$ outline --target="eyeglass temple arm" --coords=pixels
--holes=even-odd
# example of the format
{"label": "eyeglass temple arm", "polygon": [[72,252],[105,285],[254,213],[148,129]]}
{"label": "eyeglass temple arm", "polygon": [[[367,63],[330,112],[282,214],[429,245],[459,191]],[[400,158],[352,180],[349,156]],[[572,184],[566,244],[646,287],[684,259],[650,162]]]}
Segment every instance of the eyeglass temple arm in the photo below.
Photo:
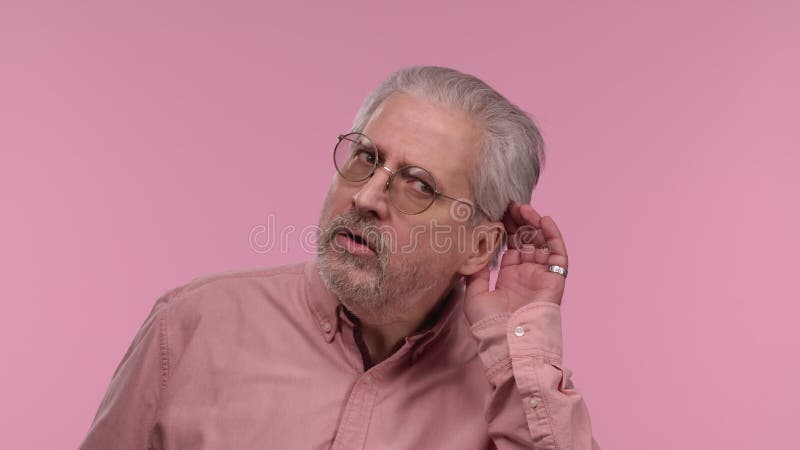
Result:
{"label": "eyeglass temple arm", "polygon": [[485,216],[485,217],[490,218],[488,214],[475,204],[472,203],[461,199],[452,197],[442,193],[436,190],[436,194],[441,197],[444,197],[451,200],[469,205],[472,208],[476,210]]}

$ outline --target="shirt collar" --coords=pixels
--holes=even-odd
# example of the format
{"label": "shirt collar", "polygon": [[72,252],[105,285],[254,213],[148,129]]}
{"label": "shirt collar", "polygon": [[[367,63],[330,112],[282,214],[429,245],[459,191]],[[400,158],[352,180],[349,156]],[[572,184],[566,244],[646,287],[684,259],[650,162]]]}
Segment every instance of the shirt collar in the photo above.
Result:
{"label": "shirt collar", "polygon": [[[307,301],[321,332],[327,342],[331,342],[341,327],[343,321],[352,327],[354,325],[343,311],[344,307],[325,285],[321,277],[316,259],[307,262],[305,266],[305,275],[308,287],[307,296]],[[454,322],[459,312],[463,310],[461,306],[465,291],[465,282],[462,277],[446,296],[431,311],[417,332],[405,339],[415,344],[415,355],[422,351],[425,347]]]}
{"label": "shirt collar", "polygon": [[339,323],[340,316],[338,312],[339,301],[328,289],[325,285],[320,275],[316,259],[308,261],[305,265],[305,274],[307,289],[307,302],[319,327],[327,342],[331,342],[340,326]]}

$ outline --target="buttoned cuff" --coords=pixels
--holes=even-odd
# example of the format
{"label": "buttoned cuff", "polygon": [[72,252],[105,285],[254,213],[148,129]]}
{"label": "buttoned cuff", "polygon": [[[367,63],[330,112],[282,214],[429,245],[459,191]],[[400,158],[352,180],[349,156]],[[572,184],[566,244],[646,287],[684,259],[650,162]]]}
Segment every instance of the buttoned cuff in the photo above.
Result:
{"label": "buttoned cuff", "polygon": [[560,364],[562,357],[562,338],[560,306],[554,303],[540,301],[528,304],[511,313],[503,313],[488,317],[477,322],[470,327],[472,333],[479,343],[478,350],[479,356],[486,369],[488,377],[491,381],[496,373],[511,366],[511,360],[516,358],[538,356]]}

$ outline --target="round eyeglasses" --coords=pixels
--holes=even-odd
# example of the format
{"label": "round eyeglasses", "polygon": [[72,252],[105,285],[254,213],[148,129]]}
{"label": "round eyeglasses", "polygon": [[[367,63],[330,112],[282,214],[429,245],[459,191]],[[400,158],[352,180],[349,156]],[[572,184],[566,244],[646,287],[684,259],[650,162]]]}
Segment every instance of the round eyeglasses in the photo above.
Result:
{"label": "round eyeglasses", "polygon": [[[390,174],[384,187],[388,192],[388,196],[393,205],[403,213],[411,215],[420,214],[429,208],[437,198],[441,197],[470,206],[469,217],[472,217],[475,211],[482,212],[477,206],[467,201],[449,196],[437,190],[435,179],[427,170],[416,166],[405,166],[394,171],[383,165],[379,149],[370,138],[363,133],[352,132],[347,134],[338,136],[338,141],[334,150],[334,163],[338,173],[346,180],[352,182],[363,182],[372,176],[377,168],[382,168]],[[460,218],[464,218],[465,214],[458,214]]]}

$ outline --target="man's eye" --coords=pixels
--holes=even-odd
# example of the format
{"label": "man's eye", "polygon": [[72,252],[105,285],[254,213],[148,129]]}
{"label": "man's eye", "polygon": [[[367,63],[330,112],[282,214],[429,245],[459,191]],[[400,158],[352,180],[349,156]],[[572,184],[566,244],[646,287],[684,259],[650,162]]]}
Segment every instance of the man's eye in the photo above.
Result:
{"label": "man's eye", "polygon": [[371,151],[363,150],[357,150],[354,156],[355,159],[357,159],[361,162],[371,165],[375,164],[375,155]]}
{"label": "man's eye", "polygon": [[429,195],[434,195],[434,190],[432,186],[421,180],[417,179],[412,182],[412,187],[417,191],[422,194]]}

